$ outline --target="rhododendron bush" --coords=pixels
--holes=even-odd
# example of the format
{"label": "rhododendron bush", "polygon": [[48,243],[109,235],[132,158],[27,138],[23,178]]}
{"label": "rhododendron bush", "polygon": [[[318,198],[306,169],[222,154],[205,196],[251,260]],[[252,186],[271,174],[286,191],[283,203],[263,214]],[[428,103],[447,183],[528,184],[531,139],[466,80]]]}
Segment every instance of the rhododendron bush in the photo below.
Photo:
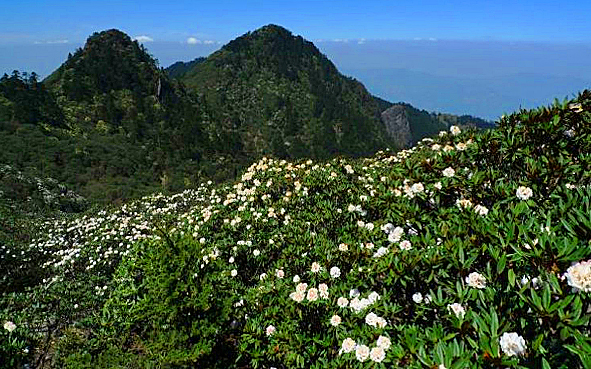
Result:
{"label": "rhododendron bush", "polygon": [[5,292],[0,303],[1,350],[24,363],[36,361],[59,367],[102,367],[376,368],[399,367],[424,368],[506,367],[525,368],[591,368],[591,94],[585,91],[577,100],[502,117],[494,130],[480,132],[454,127],[401,152],[382,151],[369,158],[293,162],[265,157],[249,167],[236,182],[219,186],[209,184],[173,197],[155,196],[112,210],[40,226],[38,239],[18,250],[3,250],[2,259],[15,265],[10,275],[17,279],[18,261],[37,256],[42,267],[38,281],[25,290]]}

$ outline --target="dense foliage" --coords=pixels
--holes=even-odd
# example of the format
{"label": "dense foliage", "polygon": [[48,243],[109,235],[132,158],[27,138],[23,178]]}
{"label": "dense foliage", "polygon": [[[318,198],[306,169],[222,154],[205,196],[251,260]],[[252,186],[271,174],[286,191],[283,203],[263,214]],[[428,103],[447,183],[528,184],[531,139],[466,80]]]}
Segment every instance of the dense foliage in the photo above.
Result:
{"label": "dense foliage", "polygon": [[14,71],[11,76],[4,74],[0,79],[0,129],[14,129],[18,123],[34,123],[42,125],[59,126],[63,123],[63,115],[53,96],[44,88],[44,85],[37,80],[37,76],[34,72],[30,74]]}
{"label": "dense foliage", "polygon": [[[369,158],[290,161],[264,158],[250,166],[237,181],[219,186],[209,183],[174,196],[155,195],[121,207],[102,210],[76,218],[45,222],[27,244],[15,243],[0,248],[0,266],[8,272],[1,282],[0,311],[0,359],[5,366],[27,363],[63,368],[102,367],[384,368],[389,367],[430,368],[591,368],[591,354],[591,91],[584,91],[576,100],[502,117],[497,129],[481,132],[453,127],[432,139],[424,139],[413,148],[395,153],[383,151]],[[23,273],[33,267],[37,273]]]}
{"label": "dense foliage", "polygon": [[179,61],[174,63],[165,69],[166,73],[172,78],[177,78],[181,77],[194,67],[197,64],[202,62],[207,59],[204,57],[199,57],[189,62],[185,62]]}
{"label": "dense foliage", "polygon": [[213,125],[210,132],[215,131],[222,147],[224,142],[233,142],[234,146],[226,146],[228,153],[243,152],[249,157],[258,158],[262,155],[272,155],[283,158],[313,157],[326,158],[336,154],[367,155],[392,144],[379,117],[381,112],[376,101],[358,81],[341,75],[333,64],[311,43],[279,26],[268,25],[232,41],[184,74],[180,79],[188,87],[201,95]]}
{"label": "dense foliage", "polygon": [[[53,178],[93,202],[124,201],[157,191],[179,191],[209,179],[219,182],[232,178],[251,162],[265,155],[287,158],[326,158],[338,155],[366,155],[393,145],[378,116],[390,103],[371,96],[359,82],[341,75],[334,66],[313,44],[293,35],[281,27],[267,26],[236,39],[208,58],[199,58],[187,63],[179,62],[163,70],[143,46],[118,30],[110,30],[94,34],[43,82],[37,82],[37,75],[15,72],[0,79],[0,139],[3,144],[0,163],[9,165],[31,177]],[[414,138],[418,139],[448,126],[425,112],[427,120],[416,118],[411,114]]]}

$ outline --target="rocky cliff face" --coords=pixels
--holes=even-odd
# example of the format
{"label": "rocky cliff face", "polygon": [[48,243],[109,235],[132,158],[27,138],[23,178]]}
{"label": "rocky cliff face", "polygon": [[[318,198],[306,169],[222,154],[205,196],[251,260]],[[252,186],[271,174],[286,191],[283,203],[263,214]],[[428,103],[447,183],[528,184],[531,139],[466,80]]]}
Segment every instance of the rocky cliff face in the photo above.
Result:
{"label": "rocky cliff face", "polygon": [[403,104],[395,104],[381,113],[381,118],[386,127],[386,129],[389,135],[394,141],[397,146],[402,148],[409,145],[412,139],[410,124],[407,112]]}

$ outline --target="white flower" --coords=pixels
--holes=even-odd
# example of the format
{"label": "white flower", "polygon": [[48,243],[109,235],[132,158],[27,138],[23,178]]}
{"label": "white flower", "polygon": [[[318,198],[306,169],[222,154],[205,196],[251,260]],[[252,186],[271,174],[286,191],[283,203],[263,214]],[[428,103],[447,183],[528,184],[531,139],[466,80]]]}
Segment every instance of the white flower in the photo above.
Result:
{"label": "white flower", "polygon": [[300,302],[304,300],[305,296],[304,292],[298,291],[294,292],[293,291],[290,295],[290,298],[295,301],[299,303]]}
{"label": "white flower", "polygon": [[330,323],[331,325],[336,327],[337,326],[341,323],[341,317],[338,315],[333,315],[330,320]]}
{"label": "white flower", "polygon": [[237,270],[235,269],[234,268],[231,272],[231,276],[234,277],[237,275]]}
{"label": "white flower", "polygon": [[515,356],[520,355],[524,353],[526,349],[526,344],[524,338],[520,336],[514,332],[509,333],[505,332],[500,339],[500,345],[504,353],[510,356]]}
{"label": "white flower", "polygon": [[517,197],[521,200],[525,201],[532,197],[533,196],[533,192],[531,188],[523,186],[521,186],[517,189],[516,193],[516,197]]}
{"label": "white flower", "polygon": [[410,241],[406,240],[403,240],[405,241],[400,242],[399,247],[403,250],[410,250],[412,249],[412,245]]}
{"label": "white flower", "polygon": [[234,263],[235,260],[234,257],[230,257],[229,259],[229,263]]}
{"label": "white flower", "polygon": [[313,262],[311,268],[311,272],[314,273],[318,273],[320,271],[321,267],[319,263],[315,262]]}
{"label": "white flower", "polygon": [[300,282],[300,278],[299,275],[295,275],[292,280],[295,284],[296,283]]}
{"label": "white flower", "polygon": [[435,188],[439,190],[443,189],[442,188],[442,186],[441,182],[436,182],[434,185]]}
{"label": "white flower", "polygon": [[260,255],[260,251],[257,249],[256,248],[253,252],[253,255],[256,257]]}
{"label": "white flower", "polygon": [[340,269],[338,267],[334,266],[330,269],[330,275],[332,278],[336,278],[340,277],[341,273]]}
{"label": "white flower", "polygon": [[284,278],[285,274],[283,270],[281,269],[280,269],[276,271],[276,276],[281,279]]}
{"label": "white flower", "polygon": [[447,133],[446,131],[445,131],[440,131],[438,135],[440,136],[438,137],[442,137],[448,134]]}
{"label": "white flower", "polygon": [[369,356],[370,352],[369,348],[365,345],[357,345],[356,350],[356,357],[358,361],[363,362],[367,360]]}
{"label": "white flower", "polygon": [[378,346],[373,348],[372,348],[370,352],[370,357],[372,361],[376,362],[380,362],[384,360],[385,356],[385,352],[383,348]]}
{"label": "white flower", "polygon": [[352,338],[348,337],[343,341],[341,346],[341,350],[346,353],[349,353],[355,350],[356,344],[356,343]]}
{"label": "white flower", "polygon": [[318,290],[315,288],[310,288],[307,293],[307,299],[310,301],[316,301],[318,298]]}
{"label": "white flower", "polygon": [[381,336],[380,334],[376,343],[377,346],[382,348],[383,350],[387,350],[390,348],[391,344],[391,342],[389,338],[385,336]]}
{"label": "white flower", "polygon": [[358,297],[360,295],[360,291],[357,289],[351,289],[349,295],[350,293],[350,298]]}
{"label": "white flower", "polygon": [[465,280],[468,285],[469,286],[474,288],[483,289],[486,287],[486,281],[483,275],[482,275],[477,272],[472,272],[467,276]]}
{"label": "white flower", "polygon": [[339,250],[344,252],[347,251],[348,251],[348,245],[344,243],[340,243],[342,244],[339,244]]}
{"label": "white flower", "polygon": [[339,297],[337,300],[337,305],[342,308],[345,308],[348,304],[349,302],[347,298],[343,297]]}
{"label": "white flower", "polygon": [[267,275],[266,273],[263,273],[259,276],[260,280],[264,280],[265,279]]}
{"label": "white flower", "polygon": [[323,298],[328,298],[329,295],[328,288],[327,284],[323,283],[321,283],[318,288],[320,297]]}
{"label": "white flower", "polygon": [[365,320],[366,324],[367,324],[371,326],[376,326],[379,318],[375,313],[371,312],[370,313],[366,315]]}
{"label": "white flower", "polygon": [[474,207],[474,210],[478,215],[485,216],[487,215],[489,211],[486,207],[479,204]]}
{"label": "white flower", "polygon": [[447,369],[444,364],[440,364],[438,367],[438,369]]}
{"label": "white flower", "polygon": [[369,294],[368,298],[369,302],[373,304],[375,302],[380,299],[380,295],[377,292],[373,291]]}
{"label": "white flower", "polygon": [[276,331],[276,329],[273,325],[269,325],[266,329],[266,335],[269,336],[273,335]]}
{"label": "white flower", "polygon": [[423,300],[423,297],[421,293],[418,292],[412,295],[412,297],[413,301],[418,304],[419,302],[420,304]]}
{"label": "white flower", "polygon": [[388,252],[388,248],[384,247],[380,247],[373,256],[374,258],[378,258],[383,256]]}
{"label": "white flower", "polygon": [[416,194],[420,193],[424,191],[424,187],[422,183],[416,183],[411,186],[411,191],[415,194]]}
{"label": "white flower", "polygon": [[465,208],[471,208],[473,204],[472,203],[470,199],[457,199],[456,202],[456,204],[460,209]]}
{"label": "white flower", "polygon": [[366,229],[371,232],[371,230],[372,232],[374,228],[374,224],[370,222],[371,223],[366,223],[365,226]]}
{"label": "white flower", "polygon": [[396,227],[389,233],[388,237],[388,241],[392,243],[398,242],[404,233],[404,230],[400,227]]}
{"label": "white flower", "polygon": [[431,149],[435,151],[439,151],[441,149],[441,145],[437,144],[433,144],[431,147]]}
{"label": "white flower", "polygon": [[591,292],[591,260],[586,261],[582,261],[575,264],[568,268],[565,276],[569,285],[578,290],[585,292]]}
{"label": "white flower", "polygon": [[11,321],[6,321],[3,326],[4,328],[5,329],[9,331],[9,332],[13,332],[16,328],[17,326]]}
{"label": "white flower", "polygon": [[388,234],[394,229],[394,225],[392,223],[388,223],[386,224],[381,226],[380,229],[386,233]]}
{"label": "white flower", "polygon": [[296,291],[298,292],[302,292],[302,293],[306,292],[308,286],[307,283],[299,283],[296,287]]}
{"label": "white flower", "polygon": [[455,174],[455,170],[453,168],[449,167],[445,169],[444,169],[442,173],[444,177],[450,178],[454,176]]}
{"label": "white flower", "polygon": [[462,320],[465,315],[465,310],[463,306],[458,303],[453,303],[455,304],[449,304],[447,307],[449,311],[454,313],[456,317],[457,317]]}
{"label": "white flower", "polygon": [[452,125],[450,128],[450,130],[451,134],[455,136],[460,134],[461,132],[460,128],[458,126]]}

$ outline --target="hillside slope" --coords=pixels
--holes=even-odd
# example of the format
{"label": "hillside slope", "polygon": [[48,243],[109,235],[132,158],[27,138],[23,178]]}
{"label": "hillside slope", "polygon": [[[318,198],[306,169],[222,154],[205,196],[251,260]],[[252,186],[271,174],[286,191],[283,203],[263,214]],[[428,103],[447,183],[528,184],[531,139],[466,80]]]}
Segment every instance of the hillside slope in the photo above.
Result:
{"label": "hillside slope", "polygon": [[311,43],[279,26],[269,25],[235,39],[185,73],[180,79],[188,88],[200,94],[204,101],[216,134],[220,136],[220,140],[234,140],[235,146],[229,149],[243,151],[251,157],[270,154],[287,158],[308,157],[325,158],[336,154],[359,155],[368,154],[391,145],[391,141],[380,119],[380,111],[377,103],[359,81],[341,75],[333,64]]}
{"label": "hillside slope", "polygon": [[40,224],[38,236],[27,245],[15,245],[0,254],[0,266],[7,271],[0,286],[8,292],[0,296],[0,320],[5,322],[0,338],[0,359],[5,366],[34,361],[57,367],[349,368],[392,367],[423,368],[588,368],[591,364],[591,118],[591,91],[585,91],[575,100],[503,117],[495,129],[482,132],[451,127],[449,131],[398,153],[380,152],[369,158],[293,161],[264,158],[252,164],[237,181],[218,186],[209,183],[174,196],[155,195],[116,209],[107,209],[75,219]]}

